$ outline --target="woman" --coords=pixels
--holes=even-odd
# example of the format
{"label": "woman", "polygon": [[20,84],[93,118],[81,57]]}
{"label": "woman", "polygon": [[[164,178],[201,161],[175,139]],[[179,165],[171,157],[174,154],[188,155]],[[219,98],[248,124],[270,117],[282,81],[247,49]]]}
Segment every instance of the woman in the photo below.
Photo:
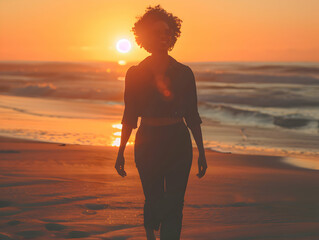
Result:
{"label": "woman", "polygon": [[180,239],[182,224],[184,197],[192,162],[192,145],[188,128],[191,130],[199,151],[198,166],[199,171],[197,175],[201,179],[205,174],[207,167],[200,125],[202,121],[198,113],[195,79],[192,70],[187,66],[178,62],[172,57],[168,55],[168,51],[172,50],[177,39],[180,35],[181,20],[157,5],[153,7],[148,7],[145,13],[134,25],[133,30],[137,44],[151,54],[136,66],[130,67],[126,73],[124,98],[125,108],[122,120],[122,128],[121,141],[115,166],[116,170],[123,177],[127,175],[124,169],[124,150],[133,128],[137,128],[137,120],[140,115],[141,122],[136,134],[134,149],[135,162],[140,176],[145,197],[144,210],[144,223],[147,239],[155,239],[154,230],[160,230],[160,240],[171,240]]}

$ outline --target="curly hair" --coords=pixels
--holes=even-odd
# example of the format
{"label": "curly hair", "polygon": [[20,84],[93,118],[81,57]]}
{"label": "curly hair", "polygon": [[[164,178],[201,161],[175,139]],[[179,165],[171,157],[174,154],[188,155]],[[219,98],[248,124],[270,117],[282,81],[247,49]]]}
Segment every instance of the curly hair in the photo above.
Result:
{"label": "curly hair", "polygon": [[131,30],[134,33],[136,42],[140,47],[145,49],[146,51],[150,52],[150,48],[147,43],[148,31],[150,27],[155,21],[162,20],[168,24],[170,31],[170,36],[172,40],[168,49],[170,51],[172,50],[177,40],[181,33],[181,26],[182,20],[175,16],[171,13],[169,13],[165,10],[158,4],[154,7],[150,6],[146,8],[144,15],[136,17],[138,20],[134,25]]}

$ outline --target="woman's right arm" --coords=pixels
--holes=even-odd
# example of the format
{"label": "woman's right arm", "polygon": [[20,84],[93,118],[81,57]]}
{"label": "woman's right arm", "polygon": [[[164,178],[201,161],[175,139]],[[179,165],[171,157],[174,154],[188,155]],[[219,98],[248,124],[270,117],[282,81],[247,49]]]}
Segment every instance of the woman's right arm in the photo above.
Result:
{"label": "woman's right arm", "polygon": [[119,147],[118,154],[119,154],[123,155],[124,153],[125,148],[127,143],[129,139],[133,128],[129,125],[125,124],[122,124],[121,137],[121,142]]}
{"label": "woman's right arm", "polygon": [[131,126],[126,124],[122,124],[121,137],[121,141],[118,152],[117,158],[116,160],[115,167],[117,171],[120,176],[124,177],[127,175],[124,169],[125,162],[124,153],[125,148],[128,141],[130,137],[132,131],[132,127]]}
{"label": "woman's right arm", "polygon": [[135,66],[133,66],[128,69],[125,77],[125,81],[124,100],[125,106],[123,115],[121,123],[122,124],[121,137],[121,142],[119,147],[118,154],[116,162],[115,167],[119,175],[123,177],[127,175],[124,169],[125,160],[124,157],[124,151],[127,143],[129,139],[133,128],[136,128],[137,126],[138,115],[136,109],[136,99],[135,88],[138,87],[134,85],[134,70]]}

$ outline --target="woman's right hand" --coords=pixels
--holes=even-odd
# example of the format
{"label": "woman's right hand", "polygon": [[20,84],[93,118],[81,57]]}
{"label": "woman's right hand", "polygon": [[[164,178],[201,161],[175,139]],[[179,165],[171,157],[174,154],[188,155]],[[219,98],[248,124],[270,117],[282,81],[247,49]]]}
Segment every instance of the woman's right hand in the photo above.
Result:
{"label": "woman's right hand", "polygon": [[124,157],[123,153],[118,153],[118,155],[116,161],[115,168],[120,176],[125,177],[127,175],[124,169],[125,160]]}
{"label": "woman's right hand", "polygon": [[207,165],[206,159],[205,152],[201,153],[200,152],[198,159],[198,174],[195,175],[199,178],[202,178],[205,174],[206,173]]}

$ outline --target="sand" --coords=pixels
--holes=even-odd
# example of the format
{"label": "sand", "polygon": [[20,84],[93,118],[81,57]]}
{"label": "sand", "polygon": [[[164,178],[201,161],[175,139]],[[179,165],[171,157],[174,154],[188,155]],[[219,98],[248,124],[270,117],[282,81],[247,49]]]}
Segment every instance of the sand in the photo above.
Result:
{"label": "sand", "polygon": [[[132,145],[125,149],[127,177],[118,176],[114,166],[118,147],[89,146],[49,143],[2,137],[0,137],[0,239],[66,239],[71,238],[94,239],[146,239],[143,227],[143,208],[144,198],[142,188],[134,161]],[[196,178],[198,151],[194,149],[193,164],[185,197],[183,226],[181,239],[214,239],[218,240],[229,239],[235,240],[262,239],[319,239],[319,171],[298,167],[285,163],[283,157],[217,153],[206,150],[208,167],[205,177],[201,179]]]}

